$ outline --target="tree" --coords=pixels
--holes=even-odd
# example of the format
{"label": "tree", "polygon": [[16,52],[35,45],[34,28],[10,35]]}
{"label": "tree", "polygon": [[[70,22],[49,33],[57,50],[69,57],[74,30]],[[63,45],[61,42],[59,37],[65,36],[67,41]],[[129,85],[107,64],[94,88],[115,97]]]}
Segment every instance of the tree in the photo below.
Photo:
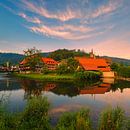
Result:
{"label": "tree", "polygon": [[67,61],[67,65],[69,68],[71,72],[75,72],[77,69],[79,65],[79,62],[73,58],[68,58]]}
{"label": "tree", "polygon": [[36,71],[36,68],[39,67],[43,66],[43,63],[41,61],[41,50],[39,50],[34,47],[26,50],[24,50],[24,52],[26,63],[25,65],[31,68],[29,69],[32,71]]}

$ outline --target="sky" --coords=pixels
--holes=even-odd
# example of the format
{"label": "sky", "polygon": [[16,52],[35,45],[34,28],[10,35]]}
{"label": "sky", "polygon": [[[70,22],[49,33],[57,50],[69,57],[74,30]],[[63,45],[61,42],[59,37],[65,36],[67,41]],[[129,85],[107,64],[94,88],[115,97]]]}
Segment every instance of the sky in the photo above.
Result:
{"label": "sky", "polygon": [[70,49],[80,49],[89,52],[93,49],[96,55],[105,55],[110,56],[130,59],[130,0],[0,0],[0,52],[10,52],[21,53],[28,48],[36,47],[44,52],[53,51],[53,50],[65,48]]}

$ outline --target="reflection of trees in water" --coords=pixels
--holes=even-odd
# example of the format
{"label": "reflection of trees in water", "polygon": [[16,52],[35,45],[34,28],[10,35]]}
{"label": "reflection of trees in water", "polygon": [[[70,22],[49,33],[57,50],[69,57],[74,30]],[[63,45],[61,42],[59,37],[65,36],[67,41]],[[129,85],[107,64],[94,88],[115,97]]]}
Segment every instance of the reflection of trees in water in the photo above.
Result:
{"label": "reflection of trees in water", "polygon": [[115,83],[111,85],[111,90],[114,92],[118,90],[122,91],[120,92],[122,93],[124,89],[129,88],[130,88],[130,81],[121,80],[117,80],[116,82],[115,80]]}
{"label": "reflection of trees in water", "polygon": [[24,99],[25,98],[26,99],[31,97],[32,96],[37,96],[41,95],[43,84],[44,83],[33,80],[21,80],[22,87],[25,91]]}
{"label": "reflection of trees in water", "polygon": [[76,96],[80,94],[103,94],[110,91],[111,90],[115,92],[116,91],[119,89],[121,90],[121,92],[126,88],[130,88],[130,82],[126,81],[117,81],[113,84],[107,83],[102,83],[101,81],[95,82],[78,82],[80,81],[74,82],[70,82],[62,83],[64,82],[59,83],[55,82],[45,82],[33,80],[21,80],[22,87],[25,91],[25,98],[28,98],[32,96],[37,96],[42,95],[42,92],[45,91],[50,91],[58,95],[65,95],[71,97]]}

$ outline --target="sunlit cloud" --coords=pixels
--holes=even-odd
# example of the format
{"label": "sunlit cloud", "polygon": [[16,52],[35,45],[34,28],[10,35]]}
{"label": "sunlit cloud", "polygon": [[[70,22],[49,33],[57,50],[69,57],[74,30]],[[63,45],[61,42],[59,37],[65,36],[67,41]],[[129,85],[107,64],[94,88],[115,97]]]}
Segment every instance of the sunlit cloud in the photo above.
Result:
{"label": "sunlit cloud", "polygon": [[[118,8],[120,4],[118,5],[117,6],[117,1],[113,2],[111,0],[104,5],[104,4],[98,7],[93,10],[88,11],[86,7],[86,9],[82,9],[84,4],[88,4],[89,6],[90,1],[88,0],[84,0],[81,2],[78,1],[80,0],[76,0],[75,3],[66,5],[64,9],[55,9],[55,11],[49,10],[44,2],[45,1],[38,0],[38,2],[32,1],[23,0],[21,1],[10,1],[19,8],[20,12],[16,12],[16,14],[23,18],[28,22],[38,24],[34,26],[30,26],[28,24],[27,27],[30,31],[44,36],[57,38],[71,40],[79,40],[86,39],[100,35],[107,31],[109,27],[104,28],[104,26],[102,26],[98,27],[101,30],[96,31],[97,29],[97,27],[91,27],[90,26],[90,25],[85,23],[85,20],[88,19],[92,19],[103,15],[104,13],[105,15],[113,12]],[[53,23],[55,24],[52,25],[45,20],[43,19],[46,18],[49,20],[52,19],[58,20],[58,21],[60,24]],[[71,23],[71,24],[66,22],[70,20],[76,20],[75,24]],[[79,4],[78,8],[74,8],[74,5],[78,3],[76,2],[79,2]],[[30,13],[34,14],[30,16],[29,15]],[[94,22],[91,22],[91,26],[93,23]],[[40,26],[38,25],[41,24]]]}
{"label": "sunlit cloud", "polygon": [[20,16],[29,22],[35,23],[39,24],[43,22],[39,19],[40,18],[34,17],[32,18],[28,16],[24,13],[19,13],[19,17]]}
{"label": "sunlit cloud", "polygon": [[40,2],[40,0],[39,1],[41,4],[42,5],[34,3],[29,1],[23,0],[21,5],[19,6],[21,6],[26,10],[28,10],[30,12],[35,13],[39,15],[44,17],[53,19],[57,19],[61,21],[67,21],[71,19],[79,18],[81,14],[79,11],[76,11],[68,7],[66,9],[64,12],[60,10],[54,13],[55,12],[51,12],[46,9],[42,3],[44,2]]}
{"label": "sunlit cloud", "polygon": [[94,18],[104,15],[110,14],[114,12],[115,11],[117,11],[115,10],[119,8],[121,3],[119,2],[121,1],[118,1],[118,5],[116,2],[113,2],[110,0],[108,4],[106,5],[101,6],[97,9],[91,14],[91,17]]}

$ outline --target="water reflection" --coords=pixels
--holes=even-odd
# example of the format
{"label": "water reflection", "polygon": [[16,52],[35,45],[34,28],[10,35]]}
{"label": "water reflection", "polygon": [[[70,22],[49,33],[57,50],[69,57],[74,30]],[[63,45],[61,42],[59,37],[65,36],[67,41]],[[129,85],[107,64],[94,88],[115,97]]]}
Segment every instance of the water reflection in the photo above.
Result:
{"label": "water reflection", "polygon": [[14,90],[21,89],[21,87],[24,91],[24,97],[25,99],[29,98],[33,96],[37,96],[42,95],[43,92],[49,91],[57,95],[62,95],[70,97],[73,97],[78,95],[89,94],[93,95],[98,94],[104,94],[112,90],[114,92],[118,90],[120,90],[120,92],[124,92],[122,91],[126,88],[130,88],[130,82],[128,81],[124,81],[120,80],[114,81],[113,79],[113,83],[111,78],[109,82],[105,82],[109,80],[103,79],[102,81],[94,82],[86,82],[82,83],[78,82],[70,83],[71,82],[65,83],[47,82],[38,81],[34,80],[24,80],[14,81],[7,79],[0,82],[0,91],[5,90]]}

